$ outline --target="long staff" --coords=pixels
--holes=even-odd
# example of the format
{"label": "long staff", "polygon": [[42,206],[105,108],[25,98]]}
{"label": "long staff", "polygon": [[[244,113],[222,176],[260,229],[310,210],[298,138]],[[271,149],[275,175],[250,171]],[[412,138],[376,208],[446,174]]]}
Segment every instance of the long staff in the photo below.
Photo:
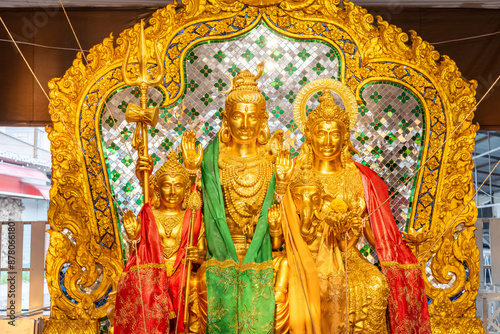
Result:
{"label": "long staff", "polygon": [[[122,74],[124,82],[130,86],[139,86],[140,94],[140,106],[130,103],[126,110],[126,121],[138,123],[134,132],[132,147],[138,151],[139,158],[148,158],[148,125],[154,127],[158,123],[159,107],[147,108],[147,97],[148,87],[157,85],[163,80],[164,72],[156,42],[155,45],[155,56],[159,73],[152,77],[149,73],[147,68],[149,57],[146,46],[146,41],[144,29],[144,22],[142,19],[138,39],[137,56],[139,71],[139,75],[134,79],[129,78],[127,69],[131,48],[129,44],[122,66]],[[149,170],[143,170],[143,187],[144,203],[149,202]]]}
{"label": "long staff", "polygon": [[[188,200],[187,206],[191,211],[188,242],[186,246],[186,257],[187,255],[187,248],[193,246],[194,230],[194,224],[196,212],[201,209],[202,204],[202,200],[198,191],[195,189],[191,194]],[[186,261],[187,267],[187,275],[185,288],[184,317],[184,323],[187,330],[189,327],[189,323],[188,304],[190,289],[189,282],[190,284],[192,265],[192,260]]]}

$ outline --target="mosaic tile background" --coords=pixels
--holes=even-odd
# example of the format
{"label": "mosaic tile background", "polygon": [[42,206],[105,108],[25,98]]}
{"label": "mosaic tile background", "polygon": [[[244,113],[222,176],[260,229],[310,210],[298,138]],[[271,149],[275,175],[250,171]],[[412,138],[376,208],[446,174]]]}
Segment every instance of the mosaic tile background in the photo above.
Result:
{"label": "mosaic tile background", "polygon": [[[239,70],[248,69],[255,74],[258,62],[266,61],[266,71],[259,81],[259,86],[266,98],[271,132],[281,129],[285,130],[285,142],[292,147],[292,153],[296,156],[304,138],[297,128],[293,120],[292,108],[295,97],[304,85],[318,78],[339,78],[339,59],[335,50],[329,46],[318,42],[304,42],[292,41],[279,37],[262,25],[242,38],[232,41],[207,43],[197,46],[188,52],[185,62],[186,70],[186,92],[182,103],[172,108],[160,108],[160,119],[156,128],[150,130],[150,149],[156,165],[155,170],[164,162],[169,149],[176,149],[180,143],[182,131],[193,128],[199,141],[205,147],[215,136],[220,127],[220,112],[224,106],[225,95],[220,92],[228,89],[229,81],[225,74],[234,77]],[[422,108],[414,97],[407,91],[391,83],[376,83],[365,87],[361,94],[366,104],[359,106],[357,128],[353,129],[351,141],[362,156],[355,159],[373,168],[388,184],[393,193],[407,176],[411,176],[417,167],[423,131]],[[141,189],[134,174],[135,162],[138,156],[131,146],[134,125],[129,125],[125,120],[125,110],[129,103],[139,104],[139,89],[128,87],[110,97],[102,116],[103,147],[107,156],[108,172],[119,207],[133,209],[137,214],[141,200]],[[411,182],[396,193],[391,203],[399,229],[404,229],[407,220],[412,186]],[[149,89],[149,106],[162,105],[163,93],[156,89]],[[360,244],[360,249],[371,262],[376,262],[376,255],[368,245]],[[308,109],[312,110],[318,103],[316,95],[309,102]]]}

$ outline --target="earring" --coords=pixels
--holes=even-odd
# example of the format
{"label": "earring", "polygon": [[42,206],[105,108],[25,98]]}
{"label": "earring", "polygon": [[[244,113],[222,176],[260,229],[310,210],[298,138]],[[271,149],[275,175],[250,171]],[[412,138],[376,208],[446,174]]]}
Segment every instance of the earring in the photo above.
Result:
{"label": "earring", "polygon": [[262,145],[266,145],[269,140],[270,136],[270,132],[269,127],[267,121],[261,124],[261,128],[259,134],[257,138],[258,143]]}
{"label": "earring", "polygon": [[221,142],[226,143],[230,142],[231,136],[229,128],[224,125],[223,125],[220,131],[220,138]]}
{"label": "earring", "polygon": [[342,149],[341,159],[341,163],[343,167],[346,167],[346,165],[350,159],[350,155],[348,146],[346,144]]}

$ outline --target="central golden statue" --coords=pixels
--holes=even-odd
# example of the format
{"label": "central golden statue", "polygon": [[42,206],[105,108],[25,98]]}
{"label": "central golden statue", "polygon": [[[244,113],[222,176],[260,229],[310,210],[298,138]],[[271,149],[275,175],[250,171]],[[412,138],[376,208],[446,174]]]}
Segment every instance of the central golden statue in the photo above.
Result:
{"label": "central golden statue", "polygon": [[[282,130],[271,138],[265,99],[258,88],[256,80],[263,74],[264,66],[262,62],[258,67],[258,72],[256,76],[247,70],[240,71],[233,80],[222,114],[222,125],[217,137],[206,149],[201,167],[207,247],[207,261],[198,272],[199,314],[208,321],[201,326],[201,331],[213,332],[218,331],[240,333],[246,330],[257,333],[274,331],[275,322],[274,315],[275,307],[273,261],[272,251],[280,248],[282,244],[282,232],[279,219],[272,219],[270,226],[267,216],[276,217],[277,208],[273,207],[275,191],[284,191],[291,176],[292,166],[288,152],[282,152]],[[280,164],[275,173],[275,162],[278,155]]]}

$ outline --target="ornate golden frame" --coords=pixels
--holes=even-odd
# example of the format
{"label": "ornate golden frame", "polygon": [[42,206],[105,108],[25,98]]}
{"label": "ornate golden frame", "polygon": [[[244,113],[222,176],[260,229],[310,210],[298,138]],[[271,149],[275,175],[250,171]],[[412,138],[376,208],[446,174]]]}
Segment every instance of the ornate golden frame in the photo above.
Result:
{"label": "ornate golden frame", "polygon": [[[406,87],[418,97],[425,110],[426,130],[422,164],[432,153],[437,152],[420,171],[413,200],[409,231],[431,231],[435,237],[419,247],[417,256],[427,255],[422,261],[423,273],[428,262],[435,281],[446,284],[455,276],[453,285],[446,289],[437,288],[426,279],[426,291],[429,299],[433,333],[482,333],[481,322],[475,317],[475,302],[478,286],[479,255],[475,242],[474,227],[477,211],[473,200],[464,208],[473,193],[471,156],[477,126],[471,124],[476,82],[464,80],[454,62],[446,56],[441,57],[434,48],[411,31],[411,43],[407,34],[379,17],[375,18],[364,9],[348,1],[339,6],[339,0],[235,0],[185,0],[181,9],[172,4],[154,13],[146,32],[148,51],[153,54],[155,42],[161,54],[166,76],[161,88],[166,96],[164,106],[175,104],[184,93],[184,78],[183,59],[188,49],[202,41],[233,38],[249,31],[262,21],[281,34],[298,39],[313,39],[327,42],[337,49],[345,65],[340,78],[360,99],[362,88],[369,82],[390,81]],[[49,107],[54,125],[47,127],[53,158],[53,182],[49,215],[51,241],[47,256],[47,277],[51,298],[51,318],[59,320],[95,321],[106,316],[106,309],[115,300],[107,295],[114,290],[123,265],[116,214],[106,188],[109,184],[100,138],[99,119],[106,96],[123,85],[121,68],[127,45],[131,45],[131,54],[135,54],[139,29],[137,24],[121,33],[115,44],[112,36],[92,48],[88,56],[89,66],[84,66],[80,53],[64,76],[50,81],[50,96],[54,107]],[[429,251],[436,238],[443,233],[444,237]],[[49,328],[62,328],[48,325],[46,332],[57,332]],[[94,332],[91,325],[86,332]],[[459,215],[450,228],[446,228]]]}

